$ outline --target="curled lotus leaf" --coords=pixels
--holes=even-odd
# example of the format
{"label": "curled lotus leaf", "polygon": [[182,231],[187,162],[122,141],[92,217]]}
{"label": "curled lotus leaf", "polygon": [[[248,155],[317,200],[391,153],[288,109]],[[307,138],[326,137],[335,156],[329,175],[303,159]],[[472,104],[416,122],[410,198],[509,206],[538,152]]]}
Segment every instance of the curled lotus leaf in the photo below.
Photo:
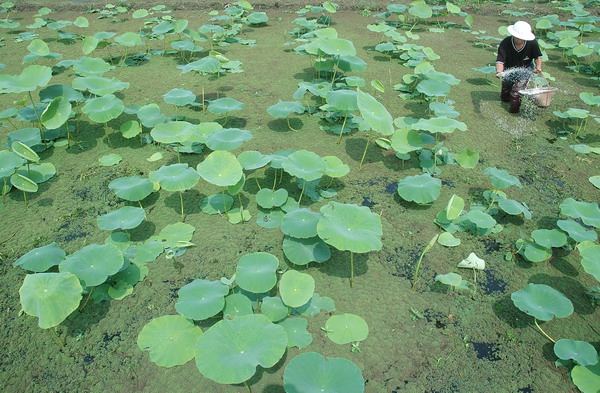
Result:
{"label": "curled lotus leaf", "polygon": [[511,294],[511,298],[516,307],[539,320],[548,321],[555,317],[560,318],[564,318],[572,314],[574,310],[573,305],[569,299],[560,292],[547,285],[530,283],[522,289]]}
{"label": "curled lotus leaf", "polygon": [[272,158],[268,155],[264,155],[258,151],[249,150],[251,151],[245,151],[239,154],[237,158],[244,170],[252,170],[260,168],[265,166],[269,164]]}
{"label": "curled lotus leaf", "polygon": [[194,127],[191,123],[183,121],[172,121],[165,123],[160,123],[154,126],[150,134],[155,141],[162,143],[183,143],[191,137]]}
{"label": "curled lotus leaf", "polygon": [[61,261],[65,259],[66,253],[54,242],[45,246],[34,248],[22,256],[13,263],[13,266],[18,266],[26,270],[37,272],[44,272],[53,266],[58,265]]}
{"label": "curled lotus leaf", "polygon": [[285,236],[283,242],[283,251],[285,256],[293,263],[297,265],[306,265],[311,262],[316,262],[321,263],[327,261],[331,256],[331,251],[325,242],[317,236],[303,239]]}
{"label": "curled lotus leaf", "polygon": [[372,130],[383,135],[390,135],[394,134],[393,118],[384,106],[372,96],[366,92],[357,91],[357,102],[360,113],[363,118]]}
{"label": "curled lotus leaf", "polygon": [[101,76],[105,73],[115,68],[108,63],[102,59],[93,57],[82,57],[73,64],[73,69],[75,73],[84,76]]}
{"label": "curled lotus leaf", "polygon": [[129,32],[124,33],[118,36],[114,37],[115,42],[123,46],[127,47],[131,47],[135,46],[144,45],[144,43],[139,33]]}
{"label": "curled lotus leaf", "polygon": [[247,16],[247,19],[248,23],[253,25],[265,23],[268,21],[268,17],[266,13],[264,12],[253,12]]}
{"label": "curled lotus leaf", "polygon": [[420,81],[416,88],[419,92],[427,96],[434,97],[446,97],[449,93],[452,87],[447,83],[438,79],[428,79]]}
{"label": "curled lotus leaf", "polygon": [[15,173],[15,169],[20,167],[26,163],[26,160],[18,155],[11,151],[6,150],[2,150],[0,153],[0,178],[8,177],[14,173]]}
{"label": "curled lotus leaf", "polygon": [[347,113],[352,112],[358,110],[357,96],[357,92],[353,90],[337,90],[333,91],[329,91],[326,96],[326,101],[330,108],[343,113]]}
{"label": "curled lotus leaf", "polygon": [[38,65],[31,65],[22,70],[21,74],[17,75],[0,74],[0,94],[5,93],[18,93],[34,91],[39,87],[43,87],[47,85],[52,76],[52,70],[50,67]]}
{"label": "curled lotus leaf", "polygon": [[193,168],[188,167],[188,164],[184,163],[178,163],[165,166],[149,173],[149,179],[154,182],[158,182],[162,188],[168,191],[182,191],[190,189],[198,183],[200,176]]}
{"label": "curled lotus leaf", "polygon": [[83,106],[82,111],[85,114],[93,121],[97,123],[105,123],[118,117],[122,114],[125,108],[123,102],[118,98],[112,94],[91,99]]}
{"label": "curled lotus leaf", "polygon": [[56,173],[56,169],[53,163],[45,162],[40,164],[33,164],[26,168],[23,167],[17,170],[17,173],[27,177],[31,180],[38,184],[45,182],[52,178]]}
{"label": "curled lotus leaf", "polygon": [[160,107],[156,104],[148,104],[141,107],[137,112],[137,116],[140,121],[144,127],[153,127],[160,123],[164,123],[166,119],[166,116],[160,112]]}
{"label": "curled lotus leaf", "polygon": [[15,187],[20,190],[24,192],[28,192],[33,193],[38,191],[38,185],[32,180],[27,177],[17,173],[10,176],[10,183]]}
{"label": "curled lotus leaf", "polygon": [[324,174],[328,176],[334,178],[339,178],[344,176],[350,172],[350,168],[345,164],[336,156],[327,156],[323,157],[325,164]]}
{"label": "curled lotus leaf", "polygon": [[15,154],[24,159],[30,162],[39,162],[40,158],[37,153],[30,148],[30,147],[23,143],[18,141],[14,141],[16,142],[11,143],[11,149]]}
{"label": "curled lotus leaf", "polygon": [[421,119],[412,125],[412,129],[427,131],[433,133],[452,133],[457,129],[461,131],[466,131],[467,127],[465,123],[459,121],[451,118],[443,117],[436,117],[429,119]]}
{"label": "curled lotus leaf", "polygon": [[406,128],[402,128],[395,131],[392,136],[391,141],[391,146],[397,153],[404,154],[419,150],[425,145],[420,135],[414,130]]}
{"label": "curled lotus leaf", "polygon": [[97,223],[101,230],[112,230],[121,229],[126,230],[135,228],[142,223],[146,216],[144,209],[139,207],[127,206],[100,216],[97,219]]}
{"label": "curled lotus leaf", "polygon": [[359,57],[352,55],[346,55],[338,57],[338,61],[337,65],[342,71],[347,72],[361,72],[367,69],[367,63]]}
{"label": "curled lotus leaf", "polygon": [[568,339],[560,339],[553,345],[554,352],[557,357],[564,360],[569,360],[571,359],[575,361],[581,366],[592,366],[598,364],[598,353],[593,345],[592,345],[587,342]]}
{"label": "curled lotus leaf", "polygon": [[229,287],[219,281],[210,281],[201,279],[197,279],[180,288],[178,295],[179,299],[175,305],[177,312],[187,318],[195,320],[204,320],[213,316],[222,311],[225,305],[225,297],[229,292]]}
{"label": "curled lotus leaf", "polygon": [[237,159],[233,154],[226,151],[217,150],[208,155],[201,163],[197,165],[197,171],[202,178],[212,184],[224,187],[236,185],[242,176],[243,175],[243,171],[242,167]]}
{"label": "curled lotus leaf", "polygon": [[321,178],[324,174],[326,166],[323,158],[312,152],[305,150],[299,150],[292,153],[283,161],[282,166],[283,169],[292,176],[295,176],[306,181],[313,181]]}
{"label": "curled lotus leaf", "polygon": [[514,200],[508,199],[501,199],[498,201],[498,205],[505,213],[512,215],[518,215],[522,214],[527,219],[531,219],[532,215],[530,210],[524,204]]}
{"label": "curled lotus leaf", "polygon": [[520,180],[514,176],[510,175],[506,170],[501,170],[494,167],[489,167],[484,170],[484,174],[491,175],[490,181],[493,186],[498,189],[503,189],[512,186],[522,187]]}
{"label": "curled lotus leaf", "polygon": [[572,198],[566,198],[560,206],[560,213],[569,217],[582,220],[584,224],[591,226],[595,228],[600,228],[600,209],[596,203],[590,203],[581,201],[577,201]]}
{"label": "curled lotus leaf", "polygon": [[571,238],[577,242],[590,241],[595,242],[597,239],[597,235],[596,231],[587,229],[579,223],[573,220],[558,220],[557,225],[560,229],[566,232],[569,236]]}
{"label": "curled lotus leaf", "polygon": [[196,71],[202,74],[214,74],[220,71],[220,62],[216,59],[211,57],[207,57],[184,65],[177,66],[177,68],[182,70],[182,74],[192,71]]}
{"label": "curled lotus leaf", "polygon": [[51,101],[41,115],[41,121],[44,127],[50,130],[60,128],[68,120],[71,113],[72,106],[70,102],[64,97],[57,97]]}
{"label": "curled lotus leaf", "polygon": [[409,176],[401,180],[398,184],[398,193],[404,200],[411,201],[421,204],[425,204],[433,202],[439,197],[441,190],[441,179],[435,178],[428,174],[423,174],[421,175]]}
{"label": "curled lotus leaf", "polygon": [[237,128],[222,128],[216,129],[207,137],[206,144],[211,150],[224,150],[229,151],[237,148],[243,144],[243,143],[252,139],[252,134],[249,130],[245,130]]}

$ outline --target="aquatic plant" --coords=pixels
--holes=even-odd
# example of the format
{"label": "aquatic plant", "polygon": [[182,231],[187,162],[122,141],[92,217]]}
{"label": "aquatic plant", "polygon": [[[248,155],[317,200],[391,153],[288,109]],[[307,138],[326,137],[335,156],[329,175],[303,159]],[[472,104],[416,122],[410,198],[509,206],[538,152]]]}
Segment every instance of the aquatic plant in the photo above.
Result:
{"label": "aquatic plant", "polygon": [[354,314],[347,313],[339,315],[334,315],[329,318],[326,323],[324,329],[328,338],[335,343],[341,345],[363,341],[367,338],[369,331],[366,321],[361,317]]}
{"label": "aquatic plant", "polygon": [[294,129],[290,124],[289,116],[291,113],[302,114],[306,109],[302,104],[296,101],[286,102],[279,100],[278,103],[271,106],[267,108],[267,113],[272,116],[276,118],[286,118],[289,129],[297,132],[298,130]]}
{"label": "aquatic plant", "polygon": [[104,124],[104,128],[105,136],[109,145],[112,146],[108,132],[108,122],[120,116],[124,112],[125,107],[122,101],[113,94],[109,94],[104,96],[90,99],[86,103],[82,108],[82,112],[88,116],[93,122]]}
{"label": "aquatic plant", "polygon": [[140,225],[146,217],[145,209],[138,207],[126,206],[119,209],[100,216],[97,219],[97,223],[100,229],[112,231],[112,230],[121,229],[126,230],[135,228]]}
{"label": "aquatic plant", "polygon": [[[384,106],[373,97],[370,94],[357,90],[357,104],[361,115],[370,128],[372,130],[385,136],[392,135],[394,132],[393,121],[392,117]],[[361,170],[370,140],[368,138],[359,166],[359,170]]]}
{"label": "aquatic plant", "polygon": [[52,267],[57,265],[65,259],[66,253],[54,242],[45,246],[34,248],[13,262],[13,266],[18,266],[26,270],[36,272],[36,273],[45,272]]}
{"label": "aquatic plant", "polygon": [[183,191],[193,188],[198,182],[200,178],[199,173],[192,168],[188,168],[188,164],[182,163],[178,163],[160,167],[158,170],[152,171],[149,174],[149,179],[154,182],[158,182],[162,188],[168,191],[176,192],[179,191],[180,202],[181,206],[181,216],[183,221],[185,217],[184,210],[183,195]]}
{"label": "aquatic plant", "polygon": [[314,293],[315,285],[315,281],[309,274],[303,273],[293,270],[287,270],[282,276],[279,283],[279,289],[282,301],[289,307],[299,307],[304,305],[311,300]]}
{"label": "aquatic plant", "polygon": [[408,201],[413,201],[419,204],[427,204],[433,202],[439,197],[441,190],[441,179],[435,178],[428,174],[423,174],[421,175],[409,176],[399,181],[397,191],[400,197]]}

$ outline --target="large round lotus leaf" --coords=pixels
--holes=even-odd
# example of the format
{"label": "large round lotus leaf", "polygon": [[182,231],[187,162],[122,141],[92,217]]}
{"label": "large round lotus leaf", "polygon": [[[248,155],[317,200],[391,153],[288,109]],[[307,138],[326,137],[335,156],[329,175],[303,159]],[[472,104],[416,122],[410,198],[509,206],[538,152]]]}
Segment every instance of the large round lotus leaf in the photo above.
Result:
{"label": "large round lotus leaf", "polygon": [[352,42],[348,40],[344,39],[336,38],[323,38],[319,39],[317,43],[320,50],[329,55],[336,56],[352,56],[356,55],[356,50]]}
{"label": "large round lotus leaf", "polygon": [[257,217],[256,223],[261,227],[266,228],[276,228],[280,226],[283,218],[285,214],[282,210],[278,209],[270,210],[263,210],[259,208],[259,213]]}
{"label": "large round lotus leaf", "polygon": [[41,138],[41,132],[39,128],[23,128],[10,132],[7,136],[7,144],[10,145],[14,142],[17,141],[21,142],[29,147],[34,148],[42,147],[41,151],[44,149],[42,145]]}
{"label": "large round lotus leaf", "polygon": [[368,207],[351,204],[343,204],[335,202],[330,202],[322,207],[320,210],[323,216],[319,221],[317,228],[318,236],[326,242],[341,251],[350,251],[356,253],[363,253],[381,250],[382,246],[381,238],[382,236],[382,228],[381,219],[379,215],[370,211]]}
{"label": "large round lotus leaf", "polygon": [[308,320],[304,318],[298,317],[290,317],[286,319],[278,323],[278,324],[284,328],[287,334],[288,338],[288,342],[287,346],[290,347],[304,348],[311,344],[313,340],[311,333],[307,331]]}
{"label": "large round lotus leaf", "polygon": [[293,270],[287,270],[282,276],[279,283],[279,289],[281,297],[284,303],[290,307],[299,307],[310,301],[314,293],[315,285],[315,281],[309,274],[303,273]]}
{"label": "large round lotus leaf", "polygon": [[239,181],[243,174],[243,169],[235,156],[229,152],[217,150],[208,155],[201,163],[197,165],[197,171],[202,178],[208,182],[215,185],[225,187],[235,185]]}
{"label": "large round lotus leaf", "polygon": [[100,245],[96,244],[91,244],[73,253],[60,263],[59,267],[61,272],[65,271],[75,274],[86,287],[90,287],[99,285],[106,281],[108,277],[119,272],[124,263],[124,258],[122,252],[115,246],[111,244]]}
{"label": "large round lotus leaf", "polygon": [[317,235],[317,225],[322,215],[305,208],[301,208],[288,213],[283,217],[281,228],[283,233],[289,236],[297,238],[310,238]]}
{"label": "large round lotus leaf", "polygon": [[424,19],[429,18],[433,15],[433,11],[431,7],[426,4],[424,0],[417,0],[412,2],[408,12],[415,17]]}
{"label": "large round lotus leaf", "polygon": [[207,57],[184,65],[177,66],[177,68],[182,70],[182,74],[192,71],[196,71],[202,74],[213,74],[217,73],[220,69],[220,62],[216,59],[211,57]]}
{"label": "large round lotus leaf", "polygon": [[278,207],[284,204],[287,200],[288,196],[288,192],[284,189],[279,189],[275,191],[267,188],[261,188],[256,195],[256,201],[259,206],[266,209],[270,209],[274,207]]}
{"label": "large round lotus leaf", "polygon": [[531,235],[534,241],[538,244],[544,247],[548,248],[557,247],[561,247],[567,243],[567,236],[563,232],[556,229],[549,230],[545,229],[537,229],[532,232]]}
{"label": "large round lotus leaf", "polygon": [[306,181],[313,181],[319,179],[324,175],[325,167],[326,167],[325,162],[320,156],[312,152],[305,150],[299,150],[290,154],[282,164],[283,169],[292,176],[295,176]]}
{"label": "large round lotus leaf", "polygon": [[13,263],[14,266],[19,266],[24,269],[35,272],[44,272],[53,266],[58,265],[61,261],[65,259],[66,253],[54,242],[45,246],[32,249]]}
{"label": "large round lotus leaf", "polygon": [[73,64],[73,69],[75,73],[85,76],[100,76],[110,70],[116,68],[108,63],[102,59],[98,58],[83,57]]}
{"label": "large round lotus leaf", "polygon": [[256,252],[242,256],[238,262],[236,272],[236,283],[244,290],[254,293],[263,293],[267,292],[273,288],[277,281],[276,271],[279,266],[279,260],[274,255],[264,252]]}
{"label": "large round lotus leaf", "polygon": [[156,104],[148,104],[138,109],[137,116],[143,126],[148,127],[153,127],[160,123],[162,123],[166,120],[166,116],[160,112],[160,107]]}
{"label": "large round lotus leaf", "polygon": [[208,137],[205,144],[212,150],[223,150],[230,151],[240,146],[244,142],[252,139],[252,134],[250,131],[236,128],[221,128],[213,131]]}
{"label": "large round lotus leaf", "polygon": [[357,94],[357,102],[361,115],[371,129],[383,135],[392,135],[394,131],[393,121],[392,117],[385,107],[373,97],[369,94],[364,92],[358,91]]}
{"label": "large round lotus leaf", "polygon": [[[223,213],[224,209],[227,211],[232,207],[233,203],[233,198],[225,193],[225,196],[221,193],[218,194],[214,194],[204,198],[201,202],[200,205],[201,210],[205,213],[213,215],[214,214]],[[223,198],[225,198],[225,203],[223,202]]]}
{"label": "large round lotus leaf", "polygon": [[457,129],[461,131],[466,131],[467,129],[466,124],[461,122],[454,119],[443,117],[437,117],[429,119],[420,119],[419,121],[412,125],[412,128],[416,130],[422,130],[427,131],[433,133],[451,133]]}
{"label": "large round lotus leaf", "polygon": [[338,157],[334,156],[324,156],[323,159],[325,163],[325,167],[324,171],[325,175],[330,177],[337,178],[342,177],[349,173],[350,169],[349,166],[345,165]]}
{"label": "large round lotus leaf", "polygon": [[252,302],[247,296],[241,293],[233,293],[235,294],[228,295],[225,299],[225,307],[223,311],[223,319],[232,319],[240,316],[251,315],[254,313],[253,309]]}
{"label": "large round lotus leaf", "polygon": [[564,231],[568,233],[569,237],[570,237],[577,242],[590,241],[595,242],[597,239],[597,233],[593,230],[588,230],[583,226],[577,222],[572,220],[557,220],[557,226]]}
{"label": "large round lotus leaf", "polygon": [[31,41],[31,42],[27,47],[28,51],[32,54],[36,55],[37,56],[46,56],[50,54],[50,50],[47,44],[47,43],[40,39],[35,39]]}
{"label": "large round lotus leaf", "polygon": [[162,188],[168,191],[182,191],[190,189],[198,183],[200,176],[193,168],[189,168],[187,163],[180,163],[176,164],[172,164],[167,166],[163,166],[157,170],[149,172],[149,179],[153,182],[158,182]]}
{"label": "large round lotus leaf", "polygon": [[586,393],[598,393],[600,390],[600,364],[597,364],[593,366],[585,366],[576,365],[571,371],[571,377],[573,382],[581,392]]}
{"label": "large round lotus leaf", "polygon": [[258,151],[249,150],[251,151],[245,151],[239,154],[237,158],[239,162],[242,166],[244,170],[252,170],[257,169],[263,167],[268,164],[271,160],[271,156],[267,155],[264,155]]}
{"label": "large round lotus leaf", "polygon": [[146,216],[144,209],[139,207],[126,206],[119,209],[100,216],[97,219],[97,223],[100,229],[112,231],[112,230],[121,229],[126,230],[135,228],[142,223]]}
{"label": "large round lotus leaf", "polygon": [[56,129],[62,126],[68,119],[71,113],[72,106],[70,102],[66,98],[62,97],[58,97],[53,99],[41,115],[41,121],[44,127],[48,129]]}
{"label": "large round lotus leaf", "polygon": [[108,186],[118,197],[129,201],[136,202],[144,199],[154,191],[154,184],[149,179],[133,176],[135,177],[121,177],[110,182]]}
{"label": "large round lotus leaf", "polygon": [[72,83],[73,88],[80,91],[88,91],[97,96],[104,96],[115,93],[117,91],[125,90],[129,88],[130,84],[129,82],[123,82],[116,78],[109,79],[101,76],[89,76],[87,77],[79,77],[74,79]]}
{"label": "large round lotus leaf", "polygon": [[14,173],[16,168],[21,166],[26,163],[26,160],[18,156],[18,155],[11,151],[6,150],[2,150],[0,153],[0,178],[8,177]]}
{"label": "large round lotus leaf", "polygon": [[336,90],[334,91],[329,91],[326,97],[326,101],[332,109],[342,112],[350,112],[358,110],[357,95],[356,91],[352,90]]}
{"label": "large round lotus leaf", "polygon": [[123,34],[118,36],[114,37],[115,42],[123,46],[130,47],[141,45],[143,45],[143,42],[141,38],[140,34],[132,32],[127,32]]}
{"label": "large round lotus leaf", "polygon": [[313,261],[321,263],[327,261],[331,256],[330,250],[326,243],[317,236],[304,239],[285,236],[283,242],[283,251],[286,257],[293,263],[297,265],[305,265]]}
{"label": "large round lotus leaf", "polygon": [[274,366],[282,357],[286,349],[288,339],[284,328],[274,324],[264,315],[256,314],[254,315],[241,316],[231,320],[223,320],[218,322],[205,332],[198,340],[196,344],[196,364],[199,370],[204,376],[222,384],[234,384],[241,383],[251,378],[254,374],[258,365],[267,368]]}
{"label": "large round lotus leaf", "polygon": [[157,124],[151,131],[151,135],[154,140],[160,143],[182,143],[191,137],[194,125],[188,122],[182,121],[172,121],[170,122]]}
{"label": "large round lotus leaf", "polygon": [[23,143],[18,141],[14,141],[10,146],[13,152],[20,157],[28,161],[33,162],[39,162],[40,158],[37,153],[30,148],[30,147]]}
{"label": "large round lotus leaf", "polygon": [[576,219],[580,217],[584,224],[598,228],[600,228],[600,209],[596,203],[592,203],[577,201],[572,198],[568,198],[559,206],[562,214]]}
{"label": "large round lotus leaf", "polygon": [[315,352],[306,352],[295,357],[290,361],[286,367],[283,375],[284,387],[286,393],[306,393],[313,392],[336,393],[363,393],[365,382],[360,370],[352,361],[342,358],[331,358],[327,359],[320,354]]}
{"label": "large round lotus leaf", "polygon": [[284,118],[288,116],[292,113],[302,114],[305,110],[305,106],[300,103],[296,101],[286,102],[279,100],[278,103],[267,108],[267,113],[272,116],[276,118]]}
{"label": "large round lotus leaf", "polygon": [[195,101],[196,95],[192,92],[186,89],[174,88],[167,93],[163,95],[163,99],[166,103],[171,104],[178,106],[183,106],[188,105]]}
{"label": "large round lotus leaf", "polygon": [[222,311],[225,305],[225,297],[229,292],[229,287],[219,281],[210,281],[201,279],[197,279],[182,287],[178,292],[179,299],[175,305],[177,312],[187,318],[195,320],[203,320],[211,317]]}
{"label": "large round lotus leaf", "polygon": [[565,360],[572,359],[582,366],[587,366],[596,365],[598,362],[598,353],[594,347],[587,342],[568,339],[559,339],[554,345],[554,352],[558,358]]}
{"label": "large round lotus leaf", "polygon": [[85,114],[93,121],[97,123],[106,123],[111,120],[117,118],[124,111],[125,107],[122,101],[112,94],[110,94],[105,96],[91,99],[83,106],[82,111]]}
{"label": "large round lotus leaf", "polygon": [[560,292],[547,285],[530,283],[522,289],[511,294],[511,298],[516,307],[522,311],[542,321],[548,321],[555,317],[560,318],[564,318],[572,314],[574,310],[573,305],[569,299]]}
{"label": "large round lotus leaf", "polygon": [[245,104],[234,99],[227,97],[222,98],[211,101],[207,108],[209,112],[216,114],[221,114],[244,109]]}
{"label": "large round lotus leaf", "polygon": [[433,202],[439,197],[441,190],[441,180],[433,177],[429,174],[423,174],[421,175],[409,176],[401,180],[398,184],[397,192],[404,200],[413,201],[419,204],[425,204]]}
{"label": "large round lotus leaf", "polygon": [[71,273],[67,272],[59,273],[45,273],[27,274],[19,291],[21,306],[25,313],[39,318],[39,326],[45,329],[54,327],[58,325],[79,306],[82,296],[83,289],[77,277]]}
{"label": "large round lotus leaf", "polygon": [[287,317],[289,313],[289,308],[285,305],[280,297],[266,297],[262,299],[260,310],[262,314],[267,316],[272,322],[276,322],[281,320]]}
{"label": "large round lotus leaf", "polygon": [[438,97],[446,97],[449,93],[452,87],[447,83],[438,79],[428,79],[422,81],[417,85],[416,89],[421,93],[427,96]]}
{"label": "large round lotus leaf", "polygon": [[367,63],[359,57],[351,55],[344,56],[340,56],[338,59],[338,66],[342,71],[349,72],[360,72],[364,71],[367,67]]}
{"label": "large round lotus leaf", "polygon": [[33,91],[40,87],[46,86],[52,77],[52,70],[50,67],[38,65],[32,65],[25,68],[20,75],[12,75],[4,74],[0,75],[0,93],[19,93]]}
{"label": "large round lotus leaf", "polygon": [[253,12],[247,16],[247,19],[248,23],[253,24],[257,24],[266,23],[268,20],[267,14],[264,12]]}
{"label": "large round lotus leaf", "polygon": [[144,326],[138,335],[137,342],[138,346],[141,350],[150,352],[150,360],[157,365],[164,367],[170,367],[185,364],[195,356],[195,345],[198,339],[202,334],[201,329],[185,318],[179,315],[166,315],[154,319]]}
{"label": "large round lotus leaf", "polygon": [[27,192],[33,193],[38,191],[38,185],[32,180],[27,177],[17,173],[10,176],[10,182],[13,186],[22,191]]}
{"label": "large round lotus leaf", "polygon": [[353,342],[361,341],[367,338],[369,330],[366,321],[359,316],[353,314],[345,313],[346,314],[332,316],[326,321],[325,329],[328,338],[335,343],[341,345]]}

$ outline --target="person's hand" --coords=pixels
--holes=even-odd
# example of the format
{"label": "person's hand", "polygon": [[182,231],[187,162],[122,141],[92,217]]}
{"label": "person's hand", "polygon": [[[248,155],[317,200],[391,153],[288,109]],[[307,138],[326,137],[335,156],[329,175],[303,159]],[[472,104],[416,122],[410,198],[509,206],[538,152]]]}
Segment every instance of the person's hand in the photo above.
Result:
{"label": "person's hand", "polygon": [[542,69],[538,67],[534,68],[533,72],[537,74],[538,73],[542,73]]}
{"label": "person's hand", "polygon": [[502,79],[503,72],[498,72],[497,71],[496,76],[498,79]]}

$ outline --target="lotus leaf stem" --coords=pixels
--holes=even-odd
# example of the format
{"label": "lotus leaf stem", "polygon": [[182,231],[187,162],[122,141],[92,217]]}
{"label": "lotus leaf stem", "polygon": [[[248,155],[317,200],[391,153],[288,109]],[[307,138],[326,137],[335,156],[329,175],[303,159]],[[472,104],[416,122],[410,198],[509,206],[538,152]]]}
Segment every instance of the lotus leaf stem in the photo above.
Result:
{"label": "lotus leaf stem", "polygon": [[534,317],[534,322],[536,326],[543,335],[547,338],[554,343],[556,343],[556,341],[547,334],[539,325],[537,321],[537,318]]}
{"label": "lotus leaf stem", "polygon": [[83,308],[84,309],[88,302],[91,297],[92,294],[95,287],[92,287],[86,298],[86,299],[83,305],[79,308],[79,312],[82,312]]}
{"label": "lotus leaf stem", "polygon": [[40,128],[41,135],[41,139],[43,140],[45,147],[47,147],[47,145],[44,134],[44,128],[41,122],[41,118],[39,114],[32,96],[31,92],[29,90],[28,94],[35,114],[39,124]]}
{"label": "lotus leaf stem", "polygon": [[6,200],[7,188],[7,177],[4,177],[3,180],[3,185],[2,192],[3,202],[7,201]]}
{"label": "lotus leaf stem", "polygon": [[183,193],[181,190],[179,193],[180,198],[181,210],[182,222],[184,219],[184,208],[183,197]]}
{"label": "lotus leaf stem", "polygon": [[284,173],[283,168],[280,172],[280,175],[278,183],[280,184],[282,181],[283,175],[283,171]]}
{"label": "lotus leaf stem", "polygon": [[62,350],[65,350],[65,345],[63,341],[61,340],[56,331],[56,329],[57,328],[53,327],[49,330],[52,332],[53,336],[57,342],[60,346]]}
{"label": "lotus leaf stem", "polygon": [[288,117],[286,118],[289,129],[295,132],[297,132],[299,131],[291,126],[289,117]]}
{"label": "lotus leaf stem", "polygon": [[333,74],[331,82],[331,86],[333,89],[333,85],[335,81],[336,73],[336,66],[337,68],[341,59],[339,55],[338,58],[338,59],[333,70]]}
{"label": "lotus leaf stem", "polygon": [[333,182],[334,178],[332,177],[331,177],[329,182],[325,188],[326,188],[326,189],[330,187]]}
{"label": "lotus leaf stem", "polygon": [[15,130],[17,130],[18,129],[16,125],[8,118],[5,119],[12,125]]}
{"label": "lotus leaf stem", "polygon": [[416,285],[418,281],[418,274],[422,260],[423,260],[424,256],[435,244],[440,234],[436,234],[430,241],[428,245],[425,247],[418,260],[414,276],[413,277],[413,285],[412,287],[413,291],[416,290]]}
{"label": "lotus leaf stem", "polygon": [[26,193],[27,192],[23,191],[23,195],[25,203],[26,208],[28,208],[28,203],[26,195]]}
{"label": "lotus leaf stem", "polygon": [[247,381],[244,381],[244,384],[248,391],[248,393],[252,393],[251,389],[247,383]]}
{"label": "lotus leaf stem", "polygon": [[139,207],[143,209],[143,207],[141,203],[142,202],[138,200],[138,203]]}
{"label": "lotus leaf stem", "polygon": [[257,178],[255,178],[256,183],[260,191],[262,189],[261,185],[259,184],[261,183],[259,183]]}
{"label": "lotus leaf stem", "polygon": [[30,175],[30,164],[28,160],[26,164],[27,166],[28,177],[32,177]]}
{"label": "lotus leaf stem", "polygon": [[299,206],[300,204],[305,190],[306,184],[306,180],[305,181],[304,179],[303,186],[298,202]]}
{"label": "lotus leaf stem", "polygon": [[370,143],[370,139],[367,139],[367,143],[366,143],[364,151],[359,165],[359,170],[363,169],[362,168],[363,163],[367,152],[368,147]]}
{"label": "lotus leaf stem", "polygon": [[104,126],[105,136],[107,140],[108,144],[111,148],[113,147],[108,134],[108,126],[106,121],[104,124]]}
{"label": "lotus leaf stem", "polygon": [[202,105],[203,113],[207,112],[206,111],[205,96],[205,90],[203,85],[202,90]]}
{"label": "lotus leaf stem", "polygon": [[225,194],[225,189],[223,189],[222,192],[223,201],[224,213],[227,213]]}
{"label": "lotus leaf stem", "polygon": [[353,252],[350,252],[350,286],[352,289],[353,285],[354,271],[354,267]]}
{"label": "lotus leaf stem", "polygon": [[272,190],[274,191],[276,186],[277,180],[278,169],[276,167],[275,170],[273,185]]}
{"label": "lotus leaf stem", "polygon": [[244,209],[242,201],[240,192],[238,192],[238,198],[240,205],[240,211],[242,212],[242,216],[243,218],[243,213]]}
{"label": "lotus leaf stem", "polygon": [[337,143],[338,144],[342,143],[341,142],[344,129],[347,119],[347,115],[346,115],[342,124],[342,127],[340,131],[340,136]]}

